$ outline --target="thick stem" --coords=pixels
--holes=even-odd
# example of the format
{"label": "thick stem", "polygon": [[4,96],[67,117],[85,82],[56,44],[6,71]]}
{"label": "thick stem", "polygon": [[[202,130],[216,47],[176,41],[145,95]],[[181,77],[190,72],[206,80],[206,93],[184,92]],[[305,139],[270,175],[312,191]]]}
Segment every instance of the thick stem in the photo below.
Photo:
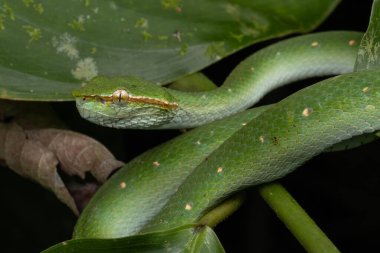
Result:
{"label": "thick stem", "polygon": [[297,239],[307,252],[324,253],[340,252],[324,233],[296,201],[287,191],[284,187],[277,183],[271,183],[259,187],[259,191],[261,195],[267,203],[274,211],[278,217]]}

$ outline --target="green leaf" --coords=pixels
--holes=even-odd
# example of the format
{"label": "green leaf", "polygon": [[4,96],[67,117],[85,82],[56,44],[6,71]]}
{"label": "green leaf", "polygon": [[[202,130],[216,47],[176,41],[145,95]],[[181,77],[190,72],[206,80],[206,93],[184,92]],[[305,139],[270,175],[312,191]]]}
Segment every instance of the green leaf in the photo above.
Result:
{"label": "green leaf", "polygon": [[74,239],[60,243],[42,252],[45,253],[67,253],[71,252],[80,253],[119,253],[132,252],[136,253],[151,252],[197,252],[212,253],[225,252],[213,230],[206,226],[199,227],[194,225],[188,225],[165,231],[115,239]]}
{"label": "green leaf", "polygon": [[186,74],[195,72],[240,49],[259,41],[284,35],[294,32],[306,32],[316,27],[334,8],[340,0],[246,0],[234,1],[222,0],[218,1],[212,0],[147,0],[143,1],[123,0],[108,1],[104,0],[40,0],[36,1],[28,0],[18,1],[0,0],[0,98],[27,100],[41,100],[45,101],[72,100],[71,90],[96,75],[121,76],[132,75],[141,77],[161,84],[166,83]]}
{"label": "green leaf", "polygon": [[373,3],[371,12],[370,21],[366,32],[361,42],[359,49],[358,54],[355,65],[355,71],[366,70],[364,69],[380,68],[380,4],[379,0],[375,0]]}

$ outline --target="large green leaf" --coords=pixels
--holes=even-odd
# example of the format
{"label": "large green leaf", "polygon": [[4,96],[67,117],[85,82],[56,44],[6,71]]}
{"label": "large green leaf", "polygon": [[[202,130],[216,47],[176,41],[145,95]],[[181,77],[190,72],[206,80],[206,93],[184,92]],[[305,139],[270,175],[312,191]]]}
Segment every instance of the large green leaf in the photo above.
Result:
{"label": "large green leaf", "polygon": [[224,250],[215,234],[211,228],[205,226],[199,227],[191,225],[181,227],[166,231],[121,238],[115,239],[74,239],[56,245],[42,252],[45,253],[110,253],[108,252],[116,253],[135,252],[133,253],[156,252],[194,252],[215,253],[224,252]]}
{"label": "large green leaf", "polygon": [[252,43],[294,32],[306,32],[316,27],[334,8],[340,0],[187,0],[147,0],[143,1],[129,0],[64,0],[0,0],[0,98],[31,100],[71,100],[71,90],[87,80],[97,75],[135,75],[160,83],[166,83],[186,74],[195,72],[216,61]]}

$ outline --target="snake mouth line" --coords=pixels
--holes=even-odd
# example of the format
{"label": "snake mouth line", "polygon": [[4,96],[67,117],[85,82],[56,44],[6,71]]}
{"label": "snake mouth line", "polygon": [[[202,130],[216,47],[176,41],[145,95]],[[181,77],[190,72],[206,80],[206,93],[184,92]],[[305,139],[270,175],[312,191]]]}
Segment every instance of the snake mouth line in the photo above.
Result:
{"label": "snake mouth line", "polygon": [[82,96],[82,101],[87,101],[85,100],[92,99],[99,100],[104,103],[104,102],[119,103],[131,103],[129,102],[138,103],[151,105],[155,105],[160,107],[164,109],[175,109],[179,106],[178,105],[177,103],[159,99],[146,97],[142,96],[134,96],[130,95],[126,96],[121,99],[119,98],[116,102],[114,96],[111,95],[109,96],[89,95],[86,95]]}
{"label": "snake mouth line", "polygon": [[[119,114],[110,115],[99,110],[94,109],[87,105],[91,101],[84,101],[82,98],[78,97],[76,99],[76,103],[78,111],[81,117],[95,124],[107,127],[116,128],[125,128],[125,126],[133,125],[137,129],[145,129],[151,126],[158,126],[159,122],[156,120],[147,120],[152,114],[152,112],[147,112],[143,113],[137,110],[128,112],[128,117],[125,117],[125,115],[117,115]],[[142,116],[145,119],[141,119]]]}

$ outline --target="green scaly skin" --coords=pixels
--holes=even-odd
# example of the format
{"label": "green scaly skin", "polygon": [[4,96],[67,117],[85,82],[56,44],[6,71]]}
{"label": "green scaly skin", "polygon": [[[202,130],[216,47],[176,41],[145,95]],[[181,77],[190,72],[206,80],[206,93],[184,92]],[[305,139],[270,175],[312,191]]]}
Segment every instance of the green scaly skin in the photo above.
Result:
{"label": "green scaly skin", "polygon": [[[304,162],[334,144],[364,133],[370,133],[380,129],[380,75],[375,71],[364,71],[332,78],[300,91],[271,107],[242,113],[226,119],[196,129],[138,157],[117,173],[101,188],[82,214],[77,224],[74,237],[79,238],[91,237],[104,238],[121,237],[143,232],[160,230],[183,224],[196,222],[212,207],[233,192],[245,187],[274,180],[287,174]],[[361,35],[357,33],[338,32],[314,35],[312,42],[309,36],[302,36],[293,40],[301,44],[310,43],[317,41],[321,48],[318,54],[323,54],[326,47],[328,54],[341,55],[348,54],[343,58],[351,62],[343,64],[353,68],[357,48],[351,46],[347,43],[354,38],[358,43]],[[322,61],[314,64],[321,65],[326,63],[321,55],[317,55]],[[288,42],[292,49],[300,47]],[[291,68],[291,62],[281,62]],[[303,56],[311,60],[305,50]],[[285,51],[281,41],[278,45]],[[258,61],[255,70],[260,69]],[[279,51],[273,45],[272,50]],[[342,49],[345,53],[337,52]],[[278,76],[274,72],[271,76]]]}
{"label": "green scaly skin", "polygon": [[[325,32],[325,33],[305,35],[283,41],[263,49],[249,57],[236,67],[220,88],[204,92],[186,92],[163,88],[149,82],[133,78],[115,78],[99,77],[92,80],[84,87],[72,93],[76,98],[77,107],[82,117],[94,123],[115,128],[164,129],[169,128],[192,128],[234,114],[251,106],[263,97],[268,92],[278,87],[291,82],[311,77],[340,74],[352,71],[356,57],[357,48],[362,34],[354,32]],[[109,97],[115,90],[125,90],[130,96],[144,98],[176,104],[176,108],[169,109],[156,105],[152,105],[136,102],[123,101],[114,103],[106,102],[100,103],[102,97]],[[352,46],[348,41],[355,41]]]}
{"label": "green scaly skin", "polygon": [[[269,107],[260,107],[237,114],[223,120],[222,125],[218,120],[209,124],[195,129],[146,152],[128,163],[102,186],[85,209],[77,222],[74,237],[79,238],[91,237],[102,238],[112,238],[136,234],[164,207],[166,203],[184,181],[202,161],[223,143],[230,136],[243,127],[245,123],[256,117]],[[120,185],[124,182],[126,187],[122,189]]]}

